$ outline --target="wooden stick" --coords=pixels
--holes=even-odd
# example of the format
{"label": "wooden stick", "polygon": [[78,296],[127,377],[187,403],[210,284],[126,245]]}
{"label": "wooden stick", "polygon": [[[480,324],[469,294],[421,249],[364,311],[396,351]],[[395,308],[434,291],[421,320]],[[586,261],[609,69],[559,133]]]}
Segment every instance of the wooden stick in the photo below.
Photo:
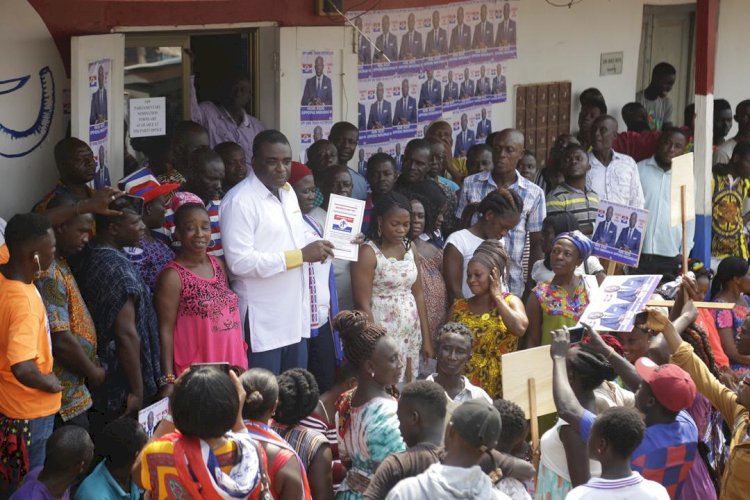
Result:
{"label": "wooden stick", "polygon": [[608,266],[607,271],[607,275],[609,276],[613,276],[615,272],[617,263],[614,261],[610,260]]}
{"label": "wooden stick", "polygon": [[405,382],[407,383],[411,383],[412,381],[412,359],[409,357],[407,357],[405,371],[406,369],[405,378]]}
{"label": "wooden stick", "polygon": [[[695,307],[701,309],[730,310],[734,308],[734,303],[704,302],[694,302]],[[665,307],[669,308],[674,306],[674,301],[668,300],[651,300],[645,305],[653,307]]]}
{"label": "wooden stick", "polygon": [[536,399],[535,380],[533,377],[528,380],[529,408],[529,416],[531,428],[531,437],[532,461],[535,468],[538,470],[540,458],[539,435],[539,430]]}
{"label": "wooden stick", "polygon": [[681,205],[681,216],[682,238],[682,270],[683,274],[688,274],[688,254],[687,231],[687,218],[686,195],[686,185],[680,185]]}

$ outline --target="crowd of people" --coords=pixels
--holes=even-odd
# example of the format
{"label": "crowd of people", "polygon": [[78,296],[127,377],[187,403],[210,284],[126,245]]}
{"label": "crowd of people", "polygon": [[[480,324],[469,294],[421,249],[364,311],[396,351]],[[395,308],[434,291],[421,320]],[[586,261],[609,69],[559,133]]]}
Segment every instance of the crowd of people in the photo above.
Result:
{"label": "crowd of people", "polygon": [[[715,101],[712,263],[691,262],[690,274],[681,272],[682,256],[693,248],[692,224],[684,248],[682,228],[670,225],[672,159],[692,148],[692,110],[676,128],[669,98],[675,68],[657,64],[650,85],[621,111],[628,130],[622,133],[598,89],[582,92],[578,134],[558,137],[545,160],[526,152],[524,133],[511,128],[493,132],[459,158],[450,124],[438,120],[405,146],[402,159],[375,153],[362,166],[353,158],[360,138],[357,125],[341,121],[307,150],[307,165],[294,161],[288,137],[246,114],[247,78],[231,78],[227,99],[193,105],[193,119],[174,126],[170,136],[136,140],[144,160],[113,187],[89,188],[95,173],[94,154],[85,142],[72,137],[61,140],[53,151],[60,182],[27,213],[17,213],[6,223],[0,263],[0,497],[31,498],[171,498],[383,499],[446,498],[741,498],[747,490],[750,346],[750,268],[743,209],[750,193],[750,101],[736,106],[737,137],[726,140],[731,109],[725,100]],[[637,316],[633,331],[602,335],[588,328],[583,343],[571,345],[568,329],[578,324],[606,270],[592,254],[595,242],[616,241],[606,221],[595,224],[601,199],[650,210],[639,265],[616,272],[663,275],[663,293],[676,300],[670,314],[652,307]],[[546,344],[553,360],[553,390],[558,418],[545,426],[539,449],[529,448],[527,414],[503,396],[502,355]],[[364,220],[356,262],[335,259],[335,246],[322,238],[331,194],[364,200]],[[168,396],[170,412],[149,437],[137,422],[138,411]],[[693,299],[732,304],[725,309],[696,309]]]}

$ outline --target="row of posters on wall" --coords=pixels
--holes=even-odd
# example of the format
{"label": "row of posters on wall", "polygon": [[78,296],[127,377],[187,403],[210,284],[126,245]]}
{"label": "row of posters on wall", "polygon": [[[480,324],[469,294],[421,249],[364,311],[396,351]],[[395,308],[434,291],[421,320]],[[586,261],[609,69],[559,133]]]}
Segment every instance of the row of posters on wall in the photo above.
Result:
{"label": "row of posters on wall", "polygon": [[[348,14],[355,24],[359,62],[358,83],[358,127],[360,131],[360,166],[375,152],[381,151],[394,155],[398,163],[405,144],[414,137],[422,137],[427,126],[434,120],[444,119],[454,127],[454,156],[463,156],[473,144],[482,143],[492,130],[491,105],[507,101],[508,84],[505,75],[506,61],[517,58],[517,34],[518,0],[489,0],[464,2],[433,8],[388,10]],[[334,73],[332,51],[303,51],[301,55],[302,82],[301,117],[301,149],[303,162],[306,148],[320,137],[326,137],[333,122],[333,98],[331,80]]]}

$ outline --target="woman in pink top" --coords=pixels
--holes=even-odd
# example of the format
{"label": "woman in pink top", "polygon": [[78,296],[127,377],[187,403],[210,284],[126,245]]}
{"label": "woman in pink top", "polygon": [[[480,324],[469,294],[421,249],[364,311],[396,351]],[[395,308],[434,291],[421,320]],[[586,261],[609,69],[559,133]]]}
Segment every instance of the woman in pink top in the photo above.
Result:
{"label": "woman in pink top", "polygon": [[182,244],[176,258],[165,267],[158,279],[155,296],[161,339],[161,359],[162,371],[168,383],[194,363],[226,362],[247,369],[247,346],[244,342],[237,295],[228,286],[224,265],[219,259],[206,254],[212,238],[209,215],[200,199],[191,193],[179,192],[173,197],[172,206],[175,213],[175,236]]}

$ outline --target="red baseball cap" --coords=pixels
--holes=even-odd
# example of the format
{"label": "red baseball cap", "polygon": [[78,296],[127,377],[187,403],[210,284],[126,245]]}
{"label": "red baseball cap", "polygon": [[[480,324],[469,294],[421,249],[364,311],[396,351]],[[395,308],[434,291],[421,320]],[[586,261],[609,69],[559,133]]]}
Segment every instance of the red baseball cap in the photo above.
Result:
{"label": "red baseball cap", "polygon": [[687,408],[693,404],[697,391],[695,384],[689,374],[677,365],[669,363],[658,365],[646,357],[640,357],[635,364],[636,371],[643,381],[647,383],[658,402],[667,409],[677,412]]}

